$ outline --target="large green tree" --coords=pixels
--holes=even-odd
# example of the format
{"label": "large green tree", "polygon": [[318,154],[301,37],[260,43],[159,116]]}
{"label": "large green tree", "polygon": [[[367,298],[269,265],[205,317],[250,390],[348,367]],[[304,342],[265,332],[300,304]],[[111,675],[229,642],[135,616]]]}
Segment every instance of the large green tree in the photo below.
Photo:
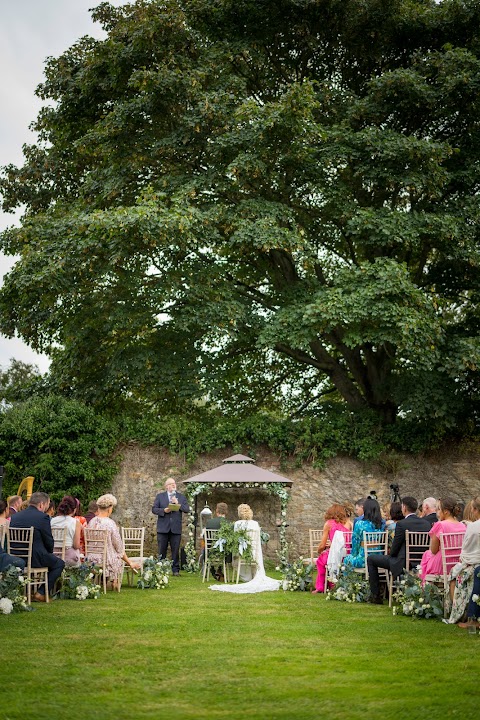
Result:
{"label": "large green tree", "polygon": [[26,148],[24,166],[3,168],[3,208],[26,207],[21,227],[3,233],[3,251],[21,255],[0,293],[0,329],[6,334],[18,333],[36,349],[51,353],[56,379],[90,400],[110,404],[121,398],[141,398],[171,408],[199,397],[236,412],[262,406],[297,412],[317,408],[326,394],[355,410],[369,407],[387,424],[397,416],[455,418],[465,410],[478,378],[479,355],[480,3],[476,0],[142,0],[119,9],[102,3],[93,13],[109,35],[103,42],[83,38],[59,58],[47,61],[45,82],[37,91],[47,104],[34,123],[39,142]]}

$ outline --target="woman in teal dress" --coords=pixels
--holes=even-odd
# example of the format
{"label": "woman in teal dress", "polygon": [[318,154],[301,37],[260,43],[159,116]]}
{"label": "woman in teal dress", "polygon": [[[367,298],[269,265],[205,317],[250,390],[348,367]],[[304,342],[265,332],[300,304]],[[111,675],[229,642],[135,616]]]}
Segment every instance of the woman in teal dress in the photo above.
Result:
{"label": "woman in teal dress", "polygon": [[363,544],[363,532],[372,532],[384,530],[385,522],[382,518],[379,504],[376,500],[369,498],[365,501],[364,508],[364,514],[363,519],[355,521],[352,537],[352,546],[351,553],[345,557],[343,562],[347,566],[357,568],[364,568],[365,562]]}

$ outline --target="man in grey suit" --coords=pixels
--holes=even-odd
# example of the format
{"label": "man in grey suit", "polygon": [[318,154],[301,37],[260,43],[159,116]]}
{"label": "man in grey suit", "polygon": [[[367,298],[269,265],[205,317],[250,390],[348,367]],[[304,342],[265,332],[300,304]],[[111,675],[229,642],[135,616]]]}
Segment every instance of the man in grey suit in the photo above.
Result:
{"label": "man in grey suit", "polygon": [[405,518],[396,523],[395,532],[390,553],[389,555],[370,555],[367,560],[371,595],[370,602],[377,604],[383,604],[383,599],[380,594],[379,575],[379,568],[387,569],[391,572],[394,578],[399,576],[404,572],[406,561],[406,530],[414,532],[428,532],[431,528],[429,521],[424,518],[420,518],[415,514],[418,507],[418,503],[416,499],[412,497],[404,497],[402,500],[402,512]]}
{"label": "man in grey suit", "polygon": [[[176,481],[172,478],[168,478],[165,483],[165,491],[156,496],[152,509],[152,513],[157,515],[157,529],[158,551],[160,558],[166,558],[168,545],[170,544],[172,559],[172,570],[174,576],[178,576],[180,569],[179,556],[182,528],[182,513],[188,513],[190,510],[186,497],[182,494],[176,491]],[[178,505],[178,510],[174,508]]]}

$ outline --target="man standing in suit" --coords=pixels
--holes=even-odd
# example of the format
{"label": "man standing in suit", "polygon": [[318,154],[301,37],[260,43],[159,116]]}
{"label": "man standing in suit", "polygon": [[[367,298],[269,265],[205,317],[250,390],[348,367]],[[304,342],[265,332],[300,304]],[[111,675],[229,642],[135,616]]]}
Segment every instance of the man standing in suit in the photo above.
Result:
{"label": "man standing in suit", "polygon": [[[225,521],[228,510],[228,504],[220,502],[216,505],[215,516],[206,522],[206,529],[212,529],[219,530],[223,521]],[[224,581],[223,570],[221,566],[217,568],[212,568],[212,574],[214,578],[222,582]],[[232,563],[232,558],[231,554],[225,555],[225,563]]]}
{"label": "man standing in suit", "polygon": [[[172,559],[172,570],[174,576],[178,576],[180,569],[179,556],[182,528],[182,513],[188,513],[190,510],[186,497],[176,491],[176,481],[172,478],[168,478],[165,483],[165,491],[156,496],[152,509],[152,513],[157,515],[157,529],[158,553],[161,558],[166,558],[168,544],[170,544]],[[173,507],[178,505],[178,510]]]}
{"label": "man standing in suit", "polygon": [[403,497],[402,502],[402,512],[405,518],[397,522],[391,550],[389,555],[370,555],[367,560],[371,595],[370,602],[377,604],[382,604],[383,600],[380,594],[379,577],[379,568],[387,569],[391,572],[394,578],[400,576],[403,572],[405,568],[406,558],[406,530],[414,532],[427,532],[431,529],[431,525],[427,519],[418,517],[415,513],[418,507],[417,499],[411,497]]}
{"label": "man standing in suit", "polygon": [[[55,583],[62,573],[65,564],[62,559],[53,554],[54,542],[51,530],[50,519],[46,512],[50,503],[50,498],[45,492],[36,492],[31,495],[28,508],[13,515],[10,522],[10,528],[27,528],[34,527],[34,532],[32,552],[32,567],[45,567],[49,568],[48,577],[49,594],[53,592]],[[45,602],[45,589],[42,584],[34,595],[34,599],[38,602]],[[12,546],[12,554],[15,554],[15,550]]]}
{"label": "man standing in suit", "polygon": [[437,512],[436,513],[437,504],[437,500],[432,497],[428,497],[423,501],[422,506],[422,514],[421,516],[429,522],[431,527],[438,521]]}

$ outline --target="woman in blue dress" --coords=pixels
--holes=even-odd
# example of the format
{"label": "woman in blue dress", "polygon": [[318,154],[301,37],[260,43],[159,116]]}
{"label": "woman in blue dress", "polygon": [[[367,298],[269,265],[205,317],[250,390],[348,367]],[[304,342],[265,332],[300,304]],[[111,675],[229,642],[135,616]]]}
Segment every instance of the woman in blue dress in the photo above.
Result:
{"label": "woman in blue dress", "polygon": [[364,505],[364,515],[362,519],[355,522],[352,538],[352,546],[351,553],[345,557],[343,561],[344,565],[356,568],[364,568],[365,562],[363,544],[363,532],[372,532],[384,530],[386,522],[382,519],[380,506],[377,500],[368,497]]}

